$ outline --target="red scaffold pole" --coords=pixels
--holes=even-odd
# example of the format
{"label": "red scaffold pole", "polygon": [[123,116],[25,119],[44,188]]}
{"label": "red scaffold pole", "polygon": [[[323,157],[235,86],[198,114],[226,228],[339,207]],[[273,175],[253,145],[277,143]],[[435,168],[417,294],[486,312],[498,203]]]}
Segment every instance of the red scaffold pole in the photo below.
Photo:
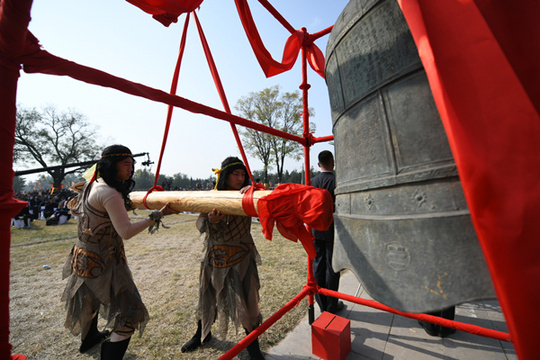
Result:
{"label": "red scaffold pole", "polygon": [[[162,161],[168,137],[174,106],[169,104],[168,107],[166,121],[162,143],[156,172],[155,177],[154,185],[147,193],[143,200],[144,206],[148,209],[146,202],[147,196],[155,190],[164,190],[157,185],[159,178]],[[182,35],[179,50],[177,62],[175,68],[173,77],[171,85],[170,94],[175,95],[177,91],[178,80],[183,56],[185,47],[190,16],[187,12]]]}
{"label": "red scaffold pole", "polygon": [[311,143],[327,142],[330,141],[334,140],[334,136],[332,135],[328,135],[330,136],[318,137],[312,137],[311,139]]}
{"label": "red scaffold pole", "polygon": [[321,294],[342,299],[348,301],[378,309],[384,311],[410,318],[435,324],[455,329],[476,335],[491,338],[502,341],[511,342],[510,335],[509,333],[488,329],[478,326],[450,320],[435,316],[426,314],[422,314],[402,312],[372,300],[365,299],[318,287],[317,292]]}
{"label": "red scaffold pole", "polygon": [[[221,100],[225,110],[227,114],[232,114],[220,77],[207,41],[196,13],[194,13],[194,16],[196,24],[205,55],[207,59],[209,67]],[[232,131],[246,168],[248,175],[250,179],[253,184],[255,183],[251,172],[248,160],[246,155],[240,138],[235,123],[229,122]]]}
{"label": "red scaffold pole", "polygon": [[[187,13],[183,29],[179,50],[177,62],[175,68],[173,77],[171,85],[170,94],[175,95],[177,91],[178,82],[181,65],[186,43],[188,27],[189,23],[190,13]],[[168,109],[167,114],[163,140],[159,158],[156,171],[154,187],[156,187],[160,173],[163,155],[164,155],[166,145],[174,107],[174,106],[168,104]]]}
{"label": "red scaffold pole", "polygon": [[237,355],[250,344],[254,340],[264,332],[278,320],[294,307],[297,306],[302,299],[312,291],[305,285],[301,292],[297,295],[284,306],[275,313],[258,327],[250,333],[244,338],[218,359],[219,360],[228,360],[233,359]]}
{"label": "red scaffold pole", "polygon": [[280,22],[291,34],[295,32],[295,28],[274,8],[267,0],[259,0],[260,3]]}
{"label": "red scaffold pole", "polygon": [[[307,60],[306,56],[305,45],[302,45],[301,51],[302,61],[302,83],[299,88],[302,90],[303,108],[302,117],[303,115],[303,136],[305,140],[304,147],[304,154],[305,182],[306,186],[311,184],[310,173],[310,155],[309,151],[311,145],[309,141],[310,136],[309,129],[309,115],[308,96],[308,92],[310,85],[307,81]],[[307,33],[306,28],[302,28],[303,33]]]}
{"label": "red scaffold pole", "polygon": [[[302,114],[303,120],[303,136],[306,142],[303,144],[304,151],[305,185],[311,185],[310,162],[310,148],[311,144],[310,140],[311,136],[309,126],[309,116],[308,93],[310,86],[307,81],[307,60],[306,56],[305,45],[303,44],[301,49],[302,63],[302,83],[299,88],[302,90],[303,108]],[[313,271],[313,260],[308,253],[307,260],[307,286],[310,290],[317,286]],[[310,291],[308,294],[308,315],[310,325],[314,320],[314,292]],[[302,31],[307,32],[306,28],[302,28]],[[312,230],[308,228],[310,234]]]}

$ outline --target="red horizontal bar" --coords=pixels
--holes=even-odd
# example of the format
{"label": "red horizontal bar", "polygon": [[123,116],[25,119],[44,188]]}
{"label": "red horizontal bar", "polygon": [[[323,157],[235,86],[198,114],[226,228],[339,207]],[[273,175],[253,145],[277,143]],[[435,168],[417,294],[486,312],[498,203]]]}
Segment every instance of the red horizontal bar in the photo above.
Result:
{"label": "red horizontal bar", "polygon": [[318,137],[314,137],[311,139],[312,143],[314,143],[325,142],[334,140],[334,135],[328,135],[330,136]]}
{"label": "red horizontal bar", "polygon": [[372,300],[364,299],[326,289],[322,288],[318,288],[317,291],[321,294],[343,299],[344,300],[367,306],[406,317],[423,321],[455,329],[476,335],[495,339],[508,342],[511,342],[510,335],[509,333],[488,329],[478,326],[454,321],[431,315],[402,312]]}

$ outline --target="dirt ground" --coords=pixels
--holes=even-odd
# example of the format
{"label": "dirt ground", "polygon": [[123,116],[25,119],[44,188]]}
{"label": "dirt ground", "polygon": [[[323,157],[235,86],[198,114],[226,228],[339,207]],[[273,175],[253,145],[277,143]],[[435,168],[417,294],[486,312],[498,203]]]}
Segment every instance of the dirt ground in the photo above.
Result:
{"label": "dirt ground", "polygon": [[[214,339],[202,349],[188,354],[182,354],[180,350],[183,343],[191,338],[196,328],[194,316],[198,290],[198,279],[200,259],[202,255],[202,242],[195,227],[196,215],[181,214],[165,218],[170,229],[160,229],[158,233],[150,235],[145,232],[125,242],[126,253],[131,270],[142,297],[149,311],[151,318],[142,336],[136,333],[131,342],[124,359],[216,359],[244,337],[243,330],[237,334],[230,326],[228,338],[224,340]],[[88,359],[99,359],[99,345],[87,354],[79,354],[80,338],[72,335],[64,326],[65,315],[64,304],[59,300],[66,284],[61,275],[65,260],[75,240],[76,232],[76,220],[54,228],[64,231],[58,234],[50,234],[47,226],[38,220],[33,223],[31,230],[17,229],[12,230],[10,304],[12,353],[26,355],[29,360]],[[262,237],[260,224],[254,222],[252,233],[264,264],[259,269],[261,281],[261,311],[265,319],[279,309],[302,289],[306,277],[305,253],[300,244],[286,240],[276,234],[272,243]],[[298,322],[305,314],[305,301],[286,315],[259,338],[263,351],[279,342]],[[238,359],[247,359],[246,355],[241,353]],[[101,318],[99,326],[105,325]]]}

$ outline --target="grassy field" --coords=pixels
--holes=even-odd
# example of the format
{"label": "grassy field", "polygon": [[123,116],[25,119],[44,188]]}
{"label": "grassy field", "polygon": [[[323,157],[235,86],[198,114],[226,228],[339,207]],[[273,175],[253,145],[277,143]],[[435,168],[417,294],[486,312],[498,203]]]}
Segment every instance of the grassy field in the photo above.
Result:
{"label": "grassy field", "polygon": [[[126,254],[137,285],[152,318],[141,337],[137,334],[133,337],[124,360],[142,359],[216,359],[244,337],[243,330],[236,334],[232,325],[226,340],[214,339],[200,350],[184,355],[180,350],[183,343],[191,338],[196,328],[195,311],[198,293],[199,266],[202,255],[202,241],[195,227],[196,215],[180,214],[167,217],[165,222],[169,229],[161,229],[154,236],[144,232],[125,242]],[[25,355],[30,359],[42,360],[55,359],[99,359],[99,347],[95,347],[89,354],[78,354],[80,339],[72,335],[64,327],[65,312],[64,305],[60,300],[65,284],[61,275],[65,260],[76,238],[77,220],[70,220],[66,225],[46,226],[44,221],[37,220],[32,223],[31,229],[12,229],[10,304],[12,353]],[[254,220],[252,232],[263,262],[259,269],[261,283],[260,306],[264,319],[269,317],[302,290],[306,280],[306,255],[300,243],[295,243],[281,237],[276,229],[272,243],[262,237],[260,224]],[[300,303],[259,338],[263,352],[279,342],[306,315],[307,299]],[[132,219],[143,218],[147,213],[139,210]],[[240,353],[238,359],[248,359],[245,353]]]}

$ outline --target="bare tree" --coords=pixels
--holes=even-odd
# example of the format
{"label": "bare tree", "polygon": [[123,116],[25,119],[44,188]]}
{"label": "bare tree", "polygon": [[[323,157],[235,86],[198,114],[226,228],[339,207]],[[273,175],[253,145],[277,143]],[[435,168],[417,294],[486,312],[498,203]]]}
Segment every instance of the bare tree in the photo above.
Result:
{"label": "bare tree", "polygon": [[[19,107],[17,113],[17,124],[15,134],[14,163],[35,162],[44,168],[92,160],[98,156],[100,147],[96,140],[96,130],[87,121],[83,115],[73,110],[59,113],[54,106],[48,106],[41,112],[33,108],[27,108]],[[58,189],[66,175],[81,170],[77,168],[67,171],[64,167],[47,170],[53,179],[53,186]]]}
{"label": "bare tree", "polygon": [[[287,91],[280,99],[280,124],[279,129],[285,132],[301,136],[303,135],[303,121],[302,117],[303,105],[299,92],[288,93]],[[276,170],[279,184],[283,181],[284,163],[286,158],[291,158],[295,160],[299,160],[304,156],[303,147],[297,143],[290,140],[274,136],[271,137],[272,153],[276,166]],[[315,123],[310,123],[309,132],[315,132]],[[309,109],[310,116],[314,116],[314,111]]]}
{"label": "bare tree", "polygon": [[[242,97],[236,104],[235,109],[239,111],[241,116],[252,121],[258,122],[269,127],[275,127],[277,123],[279,89],[275,88],[267,88],[258,92],[252,92],[246,97]],[[271,160],[272,148],[270,139],[271,135],[248,128],[238,131],[243,139],[243,143],[247,151],[258,158],[263,162],[264,170],[264,182],[268,184],[268,172],[271,168],[270,162]]]}
{"label": "bare tree", "polygon": [[[279,85],[256,92],[252,92],[247,97],[243,97],[237,102],[235,109],[239,111],[241,116],[255,122],[299,136],[303,135],[302,113],[303,109],[302,100],[298,92],[280,94]],[[282,179],[285,159],[290,158],[297,160],[302,157],[302,146],[294,141],[271,135],[247,128],[240,132],[247,150],[262,161],[264,166],[264,182],[268,184],[268,171],[272,167],[270,163],[275,164],[279,183]],[[310,131],[315,131],[315,125],[310,123]],[[309,109],[312,115],[313,110]]]}

